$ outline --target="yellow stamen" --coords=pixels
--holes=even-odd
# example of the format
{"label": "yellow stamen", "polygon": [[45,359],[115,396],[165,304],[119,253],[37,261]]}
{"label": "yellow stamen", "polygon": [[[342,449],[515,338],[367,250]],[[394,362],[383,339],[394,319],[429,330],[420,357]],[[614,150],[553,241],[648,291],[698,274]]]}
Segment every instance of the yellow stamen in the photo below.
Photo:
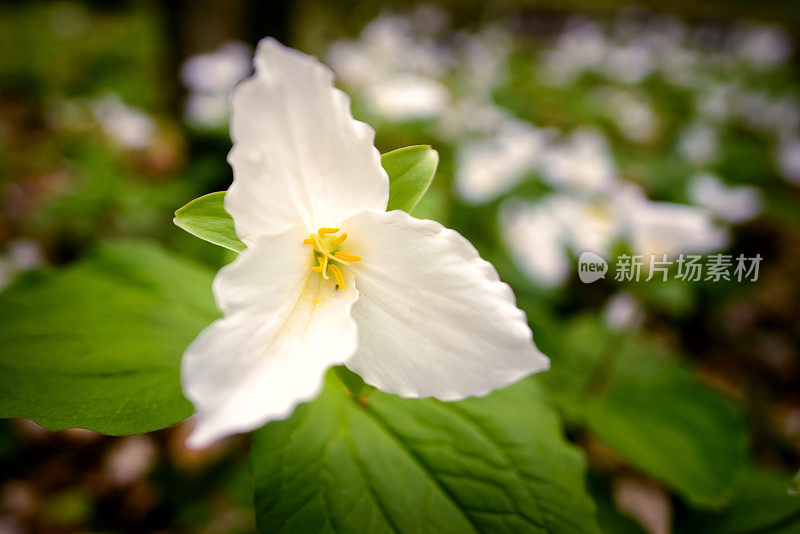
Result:
{"label": "yellow stamen", "polygon": [[342,252],[337,252],[334,254],[334,258],[341,261],[361,261],[361,257],[354,255]]}
{"label": "yellow stamen", "polygon": [[[313,236],[316,246],[317,251],[327,259],[336,259],[322,244],[320,240],[317,236]],[[348,263],[342,260],[336,260],[341,261],[344,263]]]}
{"label": "yellow stamen", "polygon": [[331,272],[334,276],[338,284],[340,289],[345,289],[345,285],[343,277],[341,272],[337,266],[332,263],[329,267]]}
{"label": "yellow stamen", "polygon": [[[328,237],[327,234],[335,234],[341,230],[338,228],[319,228],[317,232],[304,239],[303,243],[313,247],[314,256],[318,261],[320,265],[312,265],[312,271],[320,273],[325,280],[329,280],[328,271],[335,277],[337,284],[337,288],[344,289],[345,284],[341,269],[342,265],[348,265],[352,261],[361,261],[361,257],[356,255],[335,251],[338,246],[347,239],[347,232],[335,237]],[[334,261],[339,263],[340,265],[333,264]]]}

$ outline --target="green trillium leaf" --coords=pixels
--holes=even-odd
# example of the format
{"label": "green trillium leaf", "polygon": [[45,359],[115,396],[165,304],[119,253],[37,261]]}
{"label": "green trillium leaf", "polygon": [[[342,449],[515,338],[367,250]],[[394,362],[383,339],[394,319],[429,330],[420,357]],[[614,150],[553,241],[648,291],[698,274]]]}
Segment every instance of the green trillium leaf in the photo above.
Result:
{"label": "green trillium leaf", "polygon": [[787,492],[788,477],[783,474],[750,468],[740,478],[736,486],[735,491],[728,505],[719,510],[709,511],[690,510],[682,516],[677,518],[674,531],[689,534],[743,534],[752,533],[791,534],[800,532],[800,499]]}
{"label": "green trillium leaf", "polygon": [[[387,210],[399,209],[409,213],[427,190],[433,179],[438,163],[438,153],[429,146],[410,146],[382,154],[382,164],[389,177],[390,183],[390,195]],[[236,235],[232,218],[224,209],[223,203],[225,192],[214,192],[193,200],[175,212],[174,223],[181,228],[195,236],[212,243],[237,252],[244,250],[245,246]]]}
{"label": "green trillium leaf", "polygon": [[53,430],[77,427],[115,435],[147,432],[174,424],[193,413],[192,405],[182,395],[179,372],[181,354],[194,337],[218,315],[209,291],[213,275],[210,271],[170,255],[154,245],[138,242],[127,242],[103,247],[86,259],[63,271],[23,280],[0,295],[0,391],[0,417],[27,418]]}
{"label": "green trillium leaf", "polygon": [[535,382],[529,379],[488,396],[448,404],[431,399],[409,400],[375,391],[367,397],[354,398],[333,371],[328,374],[324,390],[316,400],[300,406],[289,419],[270,423],[256,433],[251,455],[251,467],[256,483],[256,519],[262,532],[402,532],[468,533],[473,532],[597,532],[593,506],[584,486],[584,460],[576,448],[565,441],[559,420]]}
{"label": "green trillium leaf", "polygon": [[674,489],[698,507],[717,507],[727,502],[746,463],[747,453],[747,426],[743,413],[736,405],[712,390],[699,384],[672,354],[668,354],[659,344],[640,336],[629,337],[611,333],[594,318],[579,318],[560,335],[559,349],[551,349],[552,369],[541,378],[568,419],[586,426],[599,438],[635,466]]}
{"label": "green trillium leaf", "polygon": [[410,213],[427,190],[432,182],[438,163],[439,156],[437,151],[426,145],[419,145],[398,149],[381,155],[382,164],[389,177],[390,183],[390,193],[387,211],[399,209]]}
{"label": "green trillium leaf", "polygon": [[214,192],[193,200],[175,212],[174,223],[191,234],[217,245],[227,248],[236,252],[240,252],[246,248],[235,234],[233,218],[224,210],[223,203],[225,192]]}

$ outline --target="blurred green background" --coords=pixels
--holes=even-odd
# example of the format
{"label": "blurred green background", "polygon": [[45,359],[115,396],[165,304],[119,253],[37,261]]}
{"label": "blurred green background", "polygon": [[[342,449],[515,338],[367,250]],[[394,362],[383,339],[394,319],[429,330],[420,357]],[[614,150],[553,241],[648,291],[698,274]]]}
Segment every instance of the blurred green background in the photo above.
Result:
{"label": "blurred green background", "polygon": [[[292,2],[7,2],[0,5],[0,288],[79,260],[102,243],[128,238],[145,239],[216,270],[235,254],[194,238],[171,224],[174,210],[201,194],[226,189],[230,182],[227,95],[249,71],[256,40],[269,34],[332,65],[340,87],[352,96],[354,116],[374,126],[381,152],[412,144],[432,144],[442,156],[436,180],[413,214],[437,220],[465,235],[513,287],[541,349],[552,358],[552,371],[536,377],[563,418],[566,437],[581,447],[588,460],[587,482],[605,532],[800,532],[800,498],[791,496],[791,477],[800,467],[800,58],[797,53],[800,12],[788,2],[502,2],[387,3],[302,1]],[[25,419],[0,423],[0,532],[254,532],[247,437],[232,438],[201,452],[183,446],[192,421],[141,436],[113,438],[82,430],[51,432]],[[590,286],[577,280],[576,257],[586,249],[610,259],[619,253],[717,253],[763,257],[757,281],[617,281],[612,274]],[[617,205],[630,194],[634,204]]]}

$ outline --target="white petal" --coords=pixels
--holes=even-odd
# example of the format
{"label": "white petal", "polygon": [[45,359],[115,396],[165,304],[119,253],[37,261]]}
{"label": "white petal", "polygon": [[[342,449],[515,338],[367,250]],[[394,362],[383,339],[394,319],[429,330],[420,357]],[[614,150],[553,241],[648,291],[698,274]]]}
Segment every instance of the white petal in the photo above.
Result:
{"label": "white petal", "polygon": [[345,272],[347,290],[336,289],[333,280],[323,280],[320,275],[311,271],[311,248],[300,244],[295,230],[273,236],[264,236],[238,256],[234,263],[220,271],[213,286],[219,307],[227,314],[203,331],[187,350],[182,361],[182,379],[185,393],[198,410],[199,422],[189,441],[191,446],[203,446],[223,436],[256,428],[271,420],[287,417],[298,403],[313,399],[320,389],[325,371],[332,365],[340,364],[354,352],[357,340],[356,325],[349,312],[358,295],[350,273]]}
{"label": "white petal", "polygon": [[280,231],[291,226],[302,226],[311,231],[334,224],[362,210],[384,210],[388,200],[388,178],[380,163],[380,156],[373,145],[374,131],[368,126],[352,119],[348,96],[334,88],[332,72],[314,58],[283,46],[273,39],[264,39],[259,44],[255,59],[256,73],[238,86],[233,95],[231,129],[234,145],[228,157],[234,172],[234,181],[225,197],[225,208],[233,217],[237,234],[248,246],[261,235]]}
{"label": "white petal", "polygon": [[501,283],[492,265],[481,259],[470,243],[456,232],[445,228],[436,222],[416,219],[401,211],[386,212],[364,212],[343,223],[349,234],[347,251],[362,256],[363,261],[351,265],[361,295],[353,310],[359,333],[359,349],[346,364],[367,382],[385,391],[407,397],[434,397],[448,401],[484,394],[548,367],[550,361],[536,349],[523,312],[516,307],[513,293],[508,285]]}

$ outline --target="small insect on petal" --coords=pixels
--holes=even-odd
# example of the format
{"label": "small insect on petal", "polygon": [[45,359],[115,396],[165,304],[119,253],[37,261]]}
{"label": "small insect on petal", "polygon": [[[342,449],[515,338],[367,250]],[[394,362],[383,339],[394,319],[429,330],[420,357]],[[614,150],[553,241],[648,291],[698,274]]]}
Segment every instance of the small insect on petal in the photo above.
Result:
{"label": "small insect on petal", "polygon": [[345,284],[344,279],[340,270],[336,265],[331,264],[328,267],[336,280],[339,288],[341,289],[345,289]]}

